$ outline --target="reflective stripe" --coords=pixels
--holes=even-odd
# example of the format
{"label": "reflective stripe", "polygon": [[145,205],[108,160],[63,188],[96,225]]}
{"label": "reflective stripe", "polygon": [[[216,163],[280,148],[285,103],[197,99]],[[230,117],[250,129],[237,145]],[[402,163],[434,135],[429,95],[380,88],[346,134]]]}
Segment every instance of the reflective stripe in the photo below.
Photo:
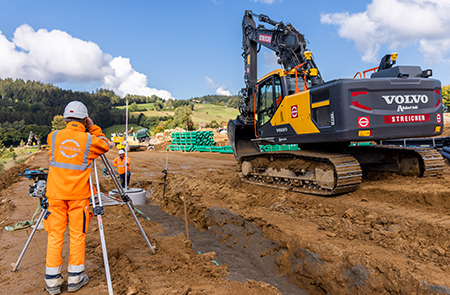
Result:
{"label": "reflective stripe", "polygon": [[46,265],[46,274],[49,275],[59,275],[61,273],[62,265],[62,263],[60,266],[56,267],[47,267]]}
{"label": "reflective stripe", "polygon": [[88,166],[88,159],[91,143],[92,145],[92,135],[91,135],[87,133],[87,137],[84,154],[82,164],[83,165],[65,163],[61,162],[56,162],[55,159],[55,150],[56,134],[61,130],[58,130],[53,133],[52,138],[51,160],[50,161],[48,165],[56,168],[60,168],[73,170],[82,171],[91,168],[92,163],[91,162]]}
{"label": "reflective stripe", "polygon": [[49,279],[45,278],[45,281],[48,288],[60,288],[61,285],[64,281],[61,275],[60,274],[58,278]]}
{"label": "reflective stripe", "polygon": [[90,149],[92,142],[92,135],[88,133],[87,134],[87,138],[85,148],[85,152],[82,165],[87,165],[88,161],[88,157]]}
{"label": "reflective stripe", "polygon": [[82,171],[92,167],[92,163],[88,164],[90,165],[79,165],[75,164],[61,163],[53,161],[50,161],[48,165],[57,168],[69,169],[73,170]]}
{"label": "reflective stripe", "polygon": [[70,273],[80,273],[84,271],[85,269],[85,268],[84,264],[78,265],[74,265],[68,264],[68,267],[67,272]]}
{"label": "reflective stripe", "polygon": [[52,136],[52,143],[51,158],[50,162],[54,162],[55,158],[54,160],[55,150],[55,146],[56,136],[59,131],[60,130],[58,130],[54,132]]}
{"label": "reflective stripe", "polygon": [[108,147],[109,147],[109,143],[107,138],[102,136],[99,136],[98,138],[103,140]]}

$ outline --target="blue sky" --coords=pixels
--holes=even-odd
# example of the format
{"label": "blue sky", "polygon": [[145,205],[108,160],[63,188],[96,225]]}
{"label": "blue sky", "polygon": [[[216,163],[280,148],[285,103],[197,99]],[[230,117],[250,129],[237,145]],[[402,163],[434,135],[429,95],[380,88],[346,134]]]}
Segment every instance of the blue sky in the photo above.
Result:
{"label": "blue sky", "polygon": [[[320,71],[326,81],[339,78],[351,78],[358,72],[377,66],[385,53],[399,52],[398,64],[415,65],[433,69],[433,77],[442,81],[444,85],[450,84],[450,19],[448,15],[450,0],[370,0],[348,1],[324,0],[310,1],[288,0],[231,0],[99,1],[67,1],[3,0],[1,4],[0,31],[0,78],[9,77],[36,80],[53,84],[62,88],[90,92],[102,87],[111,89],[123,97],[126,93],[145,95],[155,94],[167,98],[183,99],[210,94],[236,94],[243,86],[244,65],[241,55],[241,22],[245,10],[267,15],[274,20],[292,23],[295,28],[305,35]],[[278,67],[272,52],[262,50],[258,57],[258,70],[260,76]]]}

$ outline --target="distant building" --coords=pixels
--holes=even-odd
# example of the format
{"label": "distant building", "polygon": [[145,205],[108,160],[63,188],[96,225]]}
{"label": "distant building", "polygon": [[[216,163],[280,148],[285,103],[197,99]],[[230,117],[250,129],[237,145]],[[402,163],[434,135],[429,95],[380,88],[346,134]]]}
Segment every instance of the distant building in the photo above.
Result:
{"label": "distant building", "polygon": [[205,128],[206,127],[206,123],[204,122],[200,123],[199,122],[199,127]]}

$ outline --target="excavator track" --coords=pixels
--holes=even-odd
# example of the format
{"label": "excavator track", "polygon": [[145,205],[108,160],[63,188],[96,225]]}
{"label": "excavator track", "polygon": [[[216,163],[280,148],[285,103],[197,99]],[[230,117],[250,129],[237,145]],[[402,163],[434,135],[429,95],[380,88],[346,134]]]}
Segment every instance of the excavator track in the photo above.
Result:
{"label": "excavator track", "polygon": [[289,151],[285,152],[275,152],[261,153],[245,156],[241,158],[238,164],[241,178],[243,182],[262,186],[295,191],[296,192],[326,196],[330,196],[355,191],[359,186],[362,179],[362,170],[357,160],[352,155],[307,151]]}
{"label": "excavator track", "polygon": [[421,149],[423,150],[417,152],[422,156],[424,163],[425,168],[422,176],[424,177],[431,176],[437,176],[443,174],[445,166],[445,163],[443,158],[441,154],[434,149],[428,148],[430,149]]}
{"label": "excavator track", "polygon": [[[398,173],[405,175],[417,176],[421,177],[438,176],[443,174],[445,166],[444,158],[442,156],[438,151],[432,148],[410,147],[404,147],[385,145],[376,145],[370,148],[366,147],[364,153],[368,153],[369,149],[381,154],[387,154],[389,153],[398,155],[396,157],[399,166]],[[401,166],[403,165],[409,166],[410,164],[400,161],[400,155],[406,158],[409,157],[409,159],[418,159],[417,166],[417,173],[413,174],[404,173],[407,168]],[[359,156],[353,155],[357,158]]]}
{"label": "excavator track", "polygon": [[[349,154],[344,154],[313,151],[294,151],[259,153],[242,156],[238,164],[238,169],[242,182],[268,187],[324,196],[329,196],[352,192],[358,188],[362,180],[362,165],[364,169],[385,172],[395,172],[403,175],[425,177],[442,175],[445,165],[442,155],[434,149],[430,148],[404,147],[380,145],[369,147],[363,147],[358,149],[348,150]],[[383,158],[380,162],[371,162],[376,158]],[[369,164],[366,159],[371,159]]]}

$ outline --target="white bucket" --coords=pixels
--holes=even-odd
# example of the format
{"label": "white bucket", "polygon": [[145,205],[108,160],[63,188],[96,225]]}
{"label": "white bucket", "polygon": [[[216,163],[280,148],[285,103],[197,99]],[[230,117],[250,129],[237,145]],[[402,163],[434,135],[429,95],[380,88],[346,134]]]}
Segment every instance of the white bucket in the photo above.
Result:
{"label": "white bucket", "polygon": [[[125,192],[125,194],[129,196],[129,197],[132,201],[133,205],[145,205],[146,203],[146,191],[142,189],[138,188],[128,188]],[[108,193],[111,197],[115,195],[120,197],[120,195],[117,189],[114,189]]]}

